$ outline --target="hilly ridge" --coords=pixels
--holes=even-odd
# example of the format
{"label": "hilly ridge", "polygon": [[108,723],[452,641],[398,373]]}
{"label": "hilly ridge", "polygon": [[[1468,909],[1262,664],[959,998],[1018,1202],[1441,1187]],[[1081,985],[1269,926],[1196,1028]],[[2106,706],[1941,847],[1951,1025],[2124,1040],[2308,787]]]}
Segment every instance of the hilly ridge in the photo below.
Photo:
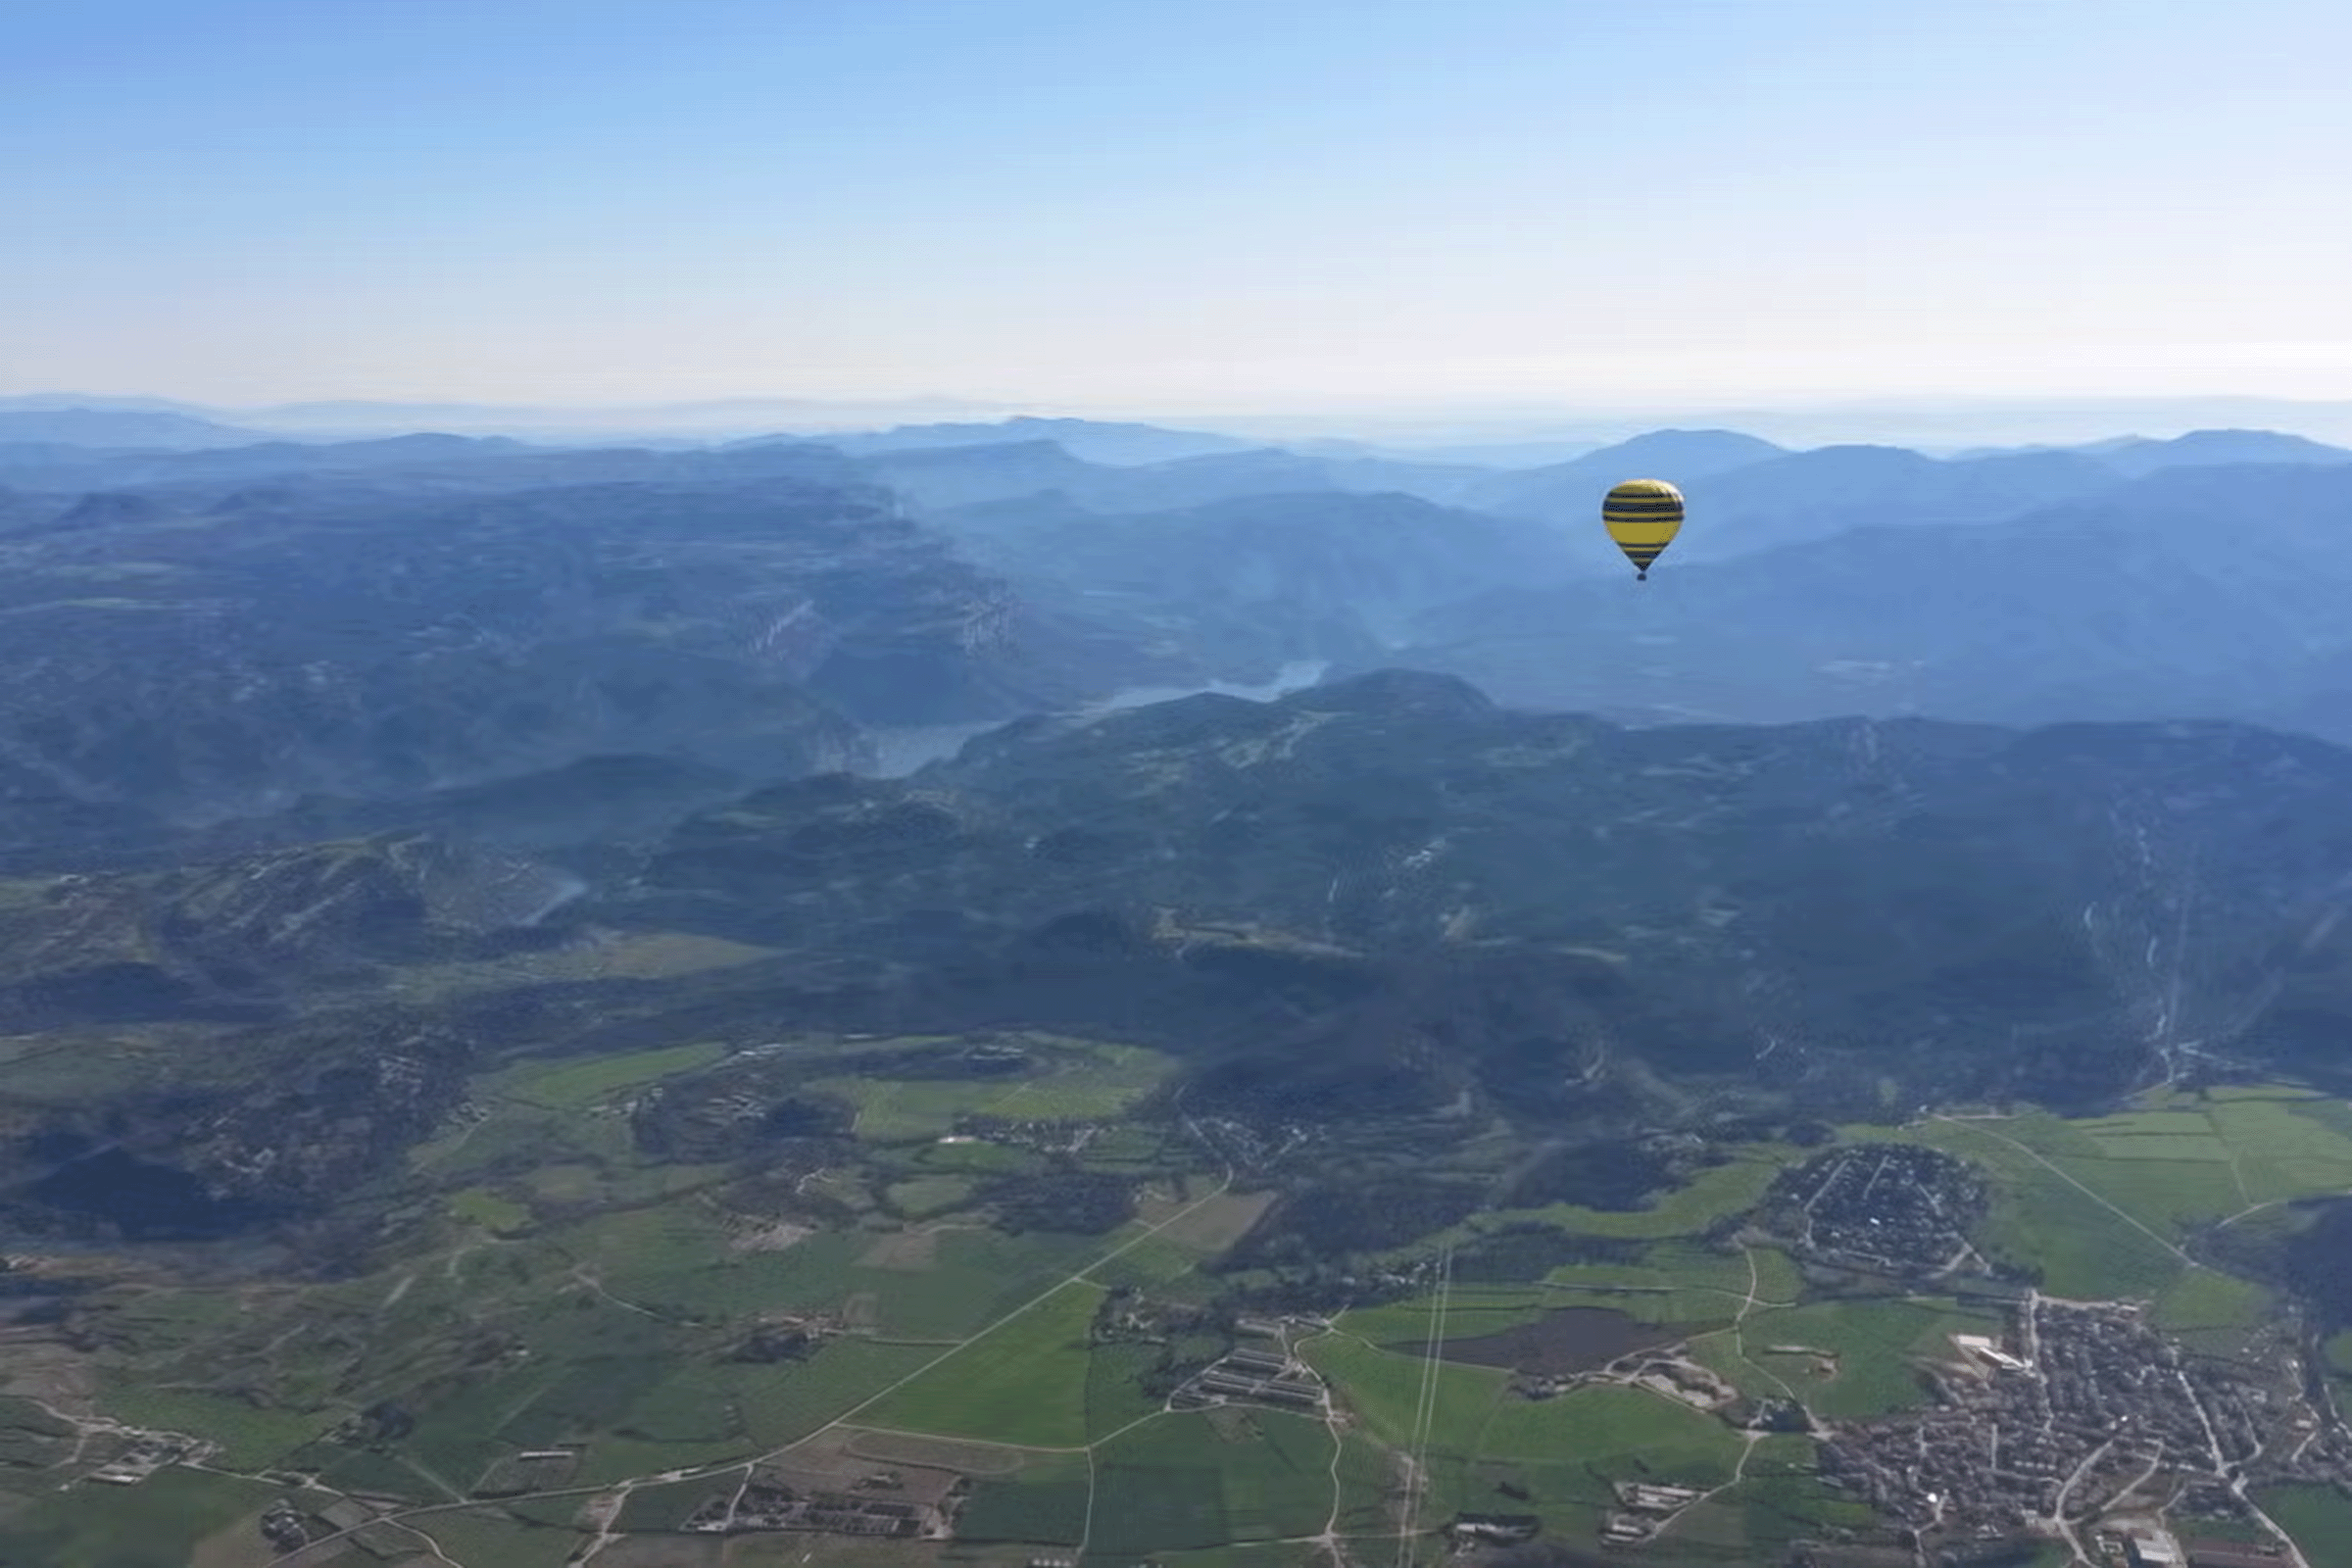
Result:
{"label": "hilly ridge", "polygon": [[[2352,888],[2352,753],[2237,725],[2067,725],[2024,732],[1921,720],[1629,729],[1588,717],[1510,712],[1449,677],[1389,670],[1258,704],[1208,695],[1098,716],[1022,719],[902,781],[815,775],[704,808],[662,837],[584,873],[406,835],[276,851],[181,870],[6,885],[12,961],[0,997],[25,1025],[87,1039],[73,1128],[115,1104],[147,1163],[214,1183],[142,1078],[87,1031],[128,1019],[177,1036],[172,1080],[223,1113],[272,1090],[254,1064],[301,1049],[324,1068],[379,1034],[319,1043],[389,997],[400,1030],[432,1032],[450,1063],[524,1052],[604,1053],[683,1038],[766,1039],[780,1011],[799,1027],[948,1036],[1006,1027],[1142,1042],[1186,1063],[1188,1103],[1250,1125],[1353,1128],[1467,1105],[1537,1135],[1605,1139],[1725,1115],[1868,1115],[1920,1101],[2011,1097],[2087,1107],[2205,1062],[2337,1078],[2352,1011],[2352,941],[2337,918]],[[679,971],[603,964],[644,945],[711,954]],[[54,1122],[23,1083],[21,1161]]]}
{"label": "hilly ridge", "polygon": [[16,794],[195,821],[267,810],[306,794],[410,794],[560,765],[599,752],[663,752],[762,776],[847,761],[865,744],[855,724],[1000,717],[1094,687],[1043,661],[1061,630],[1027,618],[1003,585],[970,567],[874,495],[779,480],[733,486],[594,485],[466,501],[321,497],[299,489],[238,492],[212,504],[160,492],[83,503],[51,528],[1,543],[0,642],[9,669],[0,758],[24,778]]}
{"label": "hilly ridge", "polygon": [[1996,522],[1869,528],[1725,561],[1691,560],[1630,594],[1610,582],[1495,593],[1427,613],[1413,644],[1388,660],[1458,672],[1515,704],[1553,707],[1638,706],[1690,717],[1779,721],[1838,713],[1913,713],[2022,724],[2080,718],[2230,717],[2293,724],[2335,739],[2352,739],[2352,710],[2341,707],[2347,631],[2338,608],[2352,590],[2352,466],[2270,466],[2180,469]]}

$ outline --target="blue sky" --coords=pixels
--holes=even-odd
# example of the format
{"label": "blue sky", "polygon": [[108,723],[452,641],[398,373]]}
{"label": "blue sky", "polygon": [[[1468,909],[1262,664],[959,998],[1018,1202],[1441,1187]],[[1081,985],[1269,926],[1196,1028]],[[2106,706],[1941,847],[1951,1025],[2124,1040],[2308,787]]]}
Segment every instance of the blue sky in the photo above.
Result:
{"label": "blue sky", "polygon": [[229,403],[354,395],[572,401],[944,393],[1088,408],[1218,411],[1347,403],[1787,397],[1872,392],[2247,392],[2352,398],[2352,7],[2335,0],[1989,0],[1940,9],[1877,0],[121,0],[0,6],[0,390],[139,391]]}

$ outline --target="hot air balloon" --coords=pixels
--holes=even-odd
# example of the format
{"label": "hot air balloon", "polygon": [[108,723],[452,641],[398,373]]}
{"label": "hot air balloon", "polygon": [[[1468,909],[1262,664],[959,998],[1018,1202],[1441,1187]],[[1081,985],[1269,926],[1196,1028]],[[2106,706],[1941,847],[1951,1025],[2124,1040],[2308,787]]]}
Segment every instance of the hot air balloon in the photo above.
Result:
{"label": "hot air balloon", "polygon": [[1604,499],[1602,518],[1612,539],[1638,569],[1638,580],[1646,580],[1647,568],[1674,539],[1684,518],[1684,499],[1675,485],[1656,479],[1635,479],[1615,485]]}

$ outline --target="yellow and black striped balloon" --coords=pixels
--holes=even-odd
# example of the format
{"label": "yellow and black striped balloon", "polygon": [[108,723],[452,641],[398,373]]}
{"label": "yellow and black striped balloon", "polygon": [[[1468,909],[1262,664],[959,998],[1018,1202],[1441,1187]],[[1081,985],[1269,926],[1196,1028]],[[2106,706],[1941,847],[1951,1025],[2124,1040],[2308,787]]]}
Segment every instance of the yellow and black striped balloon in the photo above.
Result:
{"label": "yellow and black striped balloon", "polygon": [[1610,536],[1637,568],[1639,580],[1646,580],[1647,569],[1675,537],[1684,519],[1684,499],[1675,485],[1656,479],[1635,479],[1618,484],[1607,493],[1602,510],[1603,520]]}

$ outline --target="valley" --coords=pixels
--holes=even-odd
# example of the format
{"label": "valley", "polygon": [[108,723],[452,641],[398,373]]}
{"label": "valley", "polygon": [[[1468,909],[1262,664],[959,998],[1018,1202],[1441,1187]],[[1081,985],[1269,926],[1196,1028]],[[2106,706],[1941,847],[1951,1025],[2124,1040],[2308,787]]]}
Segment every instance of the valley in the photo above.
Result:
{"label": "valley", "polygon": [[[0,1342],[17,1496],[0,1538],[81,1561],[121,1521],[82,1498],[162,1487],[204,1535],[156,1535],[150,1560],[234,1565],[788,1562],[1024,1562],[1060,1553],[1194,1564],[1435,1561],[1481,1530],[1676,1566],[1749,1562],[1798,1546],[1964,1544],[2036,1519],[2054,1540],[2158,1528],[2185,1540],[2264,1540],[2279,1498],[2307,1509],[2352,1476],[2352,1434],[2301,1376],[2348,1381],[2278,1280],[2223,1271],[2193,1255],[2257,1194],[2284,1209],[2352,1194],[2352,1115],[2339,1100],[2271,1085],[2154,1095],[2106,1121],[1939,1119],[1840,1129],[1828,1144],[1723,1143],[1700,1178],[1625,1209],[1499,1208],[1360,1258],[1352,1285],[1230,1265],[1278,1194],[1148,1108],[1159,1058],[1075,1041],[993,1039],[972,1049],[1026,1058],[989,1081],[859,1080],[872,1092],[846,1138],[756,1174],[648,1161],[625,1133],[647,1102],[745,1058],[819,1072],[943,1041],[783,1041],[729,1054],[699,1047],[493,1074],[410,1165],[416,1196],[438,1195],[394,1255],[353,1278],[311,1286],[172,1286],[110,1273],[104,1254],[12,1259],[12,1274],[84,1280],[69,1324],[16,1324]],[[1915,1148],[1944,1150],[1985,1193],[1966,1264],[1933,1245],[1865,1262],[1788,1226],[1777,1194],[1843,1150],[1874,1165]],[[1124,1185],[1131,1206],[1008,1232],[974,1195],[1049,1168],[1066,1203],[1092,1181]],[[1864,1181],[1838,1205],[1844,1224],[1899,1223],[1917,1189],[1889,1187],[1885,1216]],[[2112,1302],[2069,1271],[2132,1259]]]}
{"label": "valley", "polygon": [[[1044,446],[563,453],[448,441],[339,456],[381,492],[286,454],[124,460],[138,486],[0,538],[28,625],[53,616],[86,697],[58,724],[24,707],[0,818],[0,1560],[63,1568],[723,1568],[744,1564],[1780,1568],[2122,1564],[2132,1541],[2318,1568],[2352,1511],[2352,1295],[2334,1257],[2352,1223],[2352,934],[2340,923],[2352,754],[2227,717],[2008,727],[1872,712],[1761,724],[1512,707],[1453,674],[1367,662],[1422,627],[1557,651],[1584,567],[1544,532],[1545,488],[1394,465],[1301,502],[1247,489],[1316,466],[1218,450],[1113,470]],[[1976,469],[1845,452],[1812,462],[2008,509],[2045,480],[2091,506],[2161,479],[2075,461]],[[1755,496],[1752,579],[1782,568],[1789,456],[1688,431],[1677,449]],[[2339,479],[2328,452],[2260,480],[2324,510]],[[312,601],[193,660],[228,611]],[[265,736],[293,771],[254,771]]]}

